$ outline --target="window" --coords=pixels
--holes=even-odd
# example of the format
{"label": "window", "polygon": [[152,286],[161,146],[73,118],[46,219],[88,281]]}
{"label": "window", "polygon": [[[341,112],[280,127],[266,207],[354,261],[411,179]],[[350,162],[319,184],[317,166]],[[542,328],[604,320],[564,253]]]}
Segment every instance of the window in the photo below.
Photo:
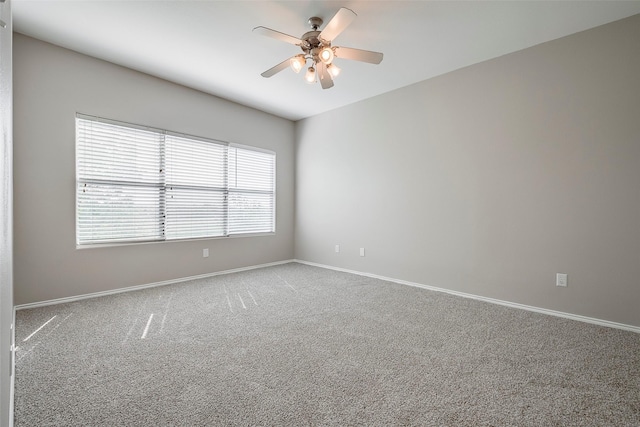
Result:
{"label": "window", "polygon": [[77,210],[76,236],[78,245],[123,242],[155,241],[226,236],[261,233],[273,233],[275,229],[275,154],[271,152],[148,128],[80,115],[76,116]]}

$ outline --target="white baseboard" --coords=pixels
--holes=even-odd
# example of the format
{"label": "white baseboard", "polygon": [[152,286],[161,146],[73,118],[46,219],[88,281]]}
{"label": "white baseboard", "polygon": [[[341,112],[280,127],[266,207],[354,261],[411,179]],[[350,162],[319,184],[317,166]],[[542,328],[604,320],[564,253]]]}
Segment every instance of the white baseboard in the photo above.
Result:
{"label": "white baseboard", "polygon": [[640,327],[610,321],[542,308],[482,296],[441,288],[398,279],[352,270],[311,262],[296,259],[292,261],[302,264],[354,274],[362,276],[374,278],[391,282],[425,289],[438,292],[442,292],[462,297],[529,311],[550,315],[593,324],[640,333]]}
{"label": "white baseboard", "polygon": [[291,259],[289,260],[279,261],[275,262],[244,267],[199,275],[146,284],[133,286],[75,296],[18,305],[14,306],[14,312],[18,310],[28,309],[46,306],[73,302],[85,299],[100,297],[104,296],[162,286],[180,283],[192,280],[205,278],[234,273],[295,262],[295,260]]}

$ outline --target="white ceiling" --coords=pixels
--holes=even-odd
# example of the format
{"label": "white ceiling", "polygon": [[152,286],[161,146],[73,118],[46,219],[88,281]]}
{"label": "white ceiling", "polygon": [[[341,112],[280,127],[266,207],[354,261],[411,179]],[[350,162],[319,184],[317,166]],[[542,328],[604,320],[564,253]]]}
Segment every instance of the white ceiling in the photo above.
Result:
{"label": "white ceiling", "polygon": [[[30,36],[293,120],[308,117],[457,69],[580,31],[640,13],[640,1],[348,1],[220,1],[12,0],[14,30]],[[341,6],[356,11],[358,18],[334,41],[334,45],[384,52],[384,61],[379,65],[337,59],[337,63],[343,70],[332,89],[322,90],[319,84],[311,85],[305,83],[302,75],[287,69],[268,79],[261,77],[259,73],[300,52],[296,46],[251,33],[255,26],[264,26],[298,37],[309,30],[307,19],[317,15],[327,22]]]}

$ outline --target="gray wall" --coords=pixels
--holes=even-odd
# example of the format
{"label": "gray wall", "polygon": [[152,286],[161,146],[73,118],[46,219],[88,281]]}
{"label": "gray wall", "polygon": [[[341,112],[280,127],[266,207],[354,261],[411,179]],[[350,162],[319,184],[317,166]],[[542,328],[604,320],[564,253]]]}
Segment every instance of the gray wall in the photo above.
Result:
{"label": "gray wall", "polygon": [[[296,123],[296,258],[303,260],[559,311],[640,326],[640,42],[640,15],[469,67]],[[555,288],[555,273],[569,273],[569,287]],[[366,247],[366,257],[358,257],[358,247]],[[334,253],[335,244],[341,245],[341,253]]]}
{"label": "gray wall", "polygon": [[0,427],[9,427],[12,414],[10,409],[11,395],[11,377],[10,372],[12,368],[10,348],[12,343],[13,299],[12,232],[12,25],[11,0],[0,4],[0,19],[6,23],[6,28],[0,28]]}
{"label": "gray wall", "polygon": [[[15,304],[22,304],[156,282],[248,266],[291,259],[293,255],[294,161],[294,123],[289,121],[127,69],[66,50],[16,33],[14,38],[15,238]],[[277,233],[273,236],[199,240],[83,249],[75,249],[75,116],[78,112],[273,150],[277,153]],[[210,248],[210,258],[202,258],[202,248]]]}

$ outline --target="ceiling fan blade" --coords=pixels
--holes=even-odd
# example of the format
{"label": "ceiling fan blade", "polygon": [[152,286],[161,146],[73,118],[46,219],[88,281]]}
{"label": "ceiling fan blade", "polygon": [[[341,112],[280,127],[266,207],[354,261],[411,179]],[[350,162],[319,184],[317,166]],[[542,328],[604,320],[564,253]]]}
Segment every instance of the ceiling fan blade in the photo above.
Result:
{"label": "ceiling fan blade", "polygon": [[317,66],[318,70],[318,73],[321,85],[323,89],[327,89],[333,87],[334,85],[332,78],[327,69],[325,64],[321,62],[318,62]]}
{"label": "ceiling fan blade", "polygon": [[290,58],[289,58],[260,74],[264,77],[268,78],[287,68],[290,64]]}
{"label": "ceiling fan blade", "polygon": [[335,47],[335,56],[339,58],[353,60],[375,64],[379,64],[383,58],[383,53],[364,50],[345,47]]}
{"label": "ceiling fan blade", "polygon": [[264,36],[269,37],[295,45],[299,46],[303,44],[303,41],[298,38],[275,30],[260,26],[254,28],[253,32]]}
{"label": "ceiling fan blade", "polygon": [[353,22],[357,15],[351,10],[343,7],[334,15],[325,27],[320,34],[320,38],[327,41],[332,41],[349,25]]}

